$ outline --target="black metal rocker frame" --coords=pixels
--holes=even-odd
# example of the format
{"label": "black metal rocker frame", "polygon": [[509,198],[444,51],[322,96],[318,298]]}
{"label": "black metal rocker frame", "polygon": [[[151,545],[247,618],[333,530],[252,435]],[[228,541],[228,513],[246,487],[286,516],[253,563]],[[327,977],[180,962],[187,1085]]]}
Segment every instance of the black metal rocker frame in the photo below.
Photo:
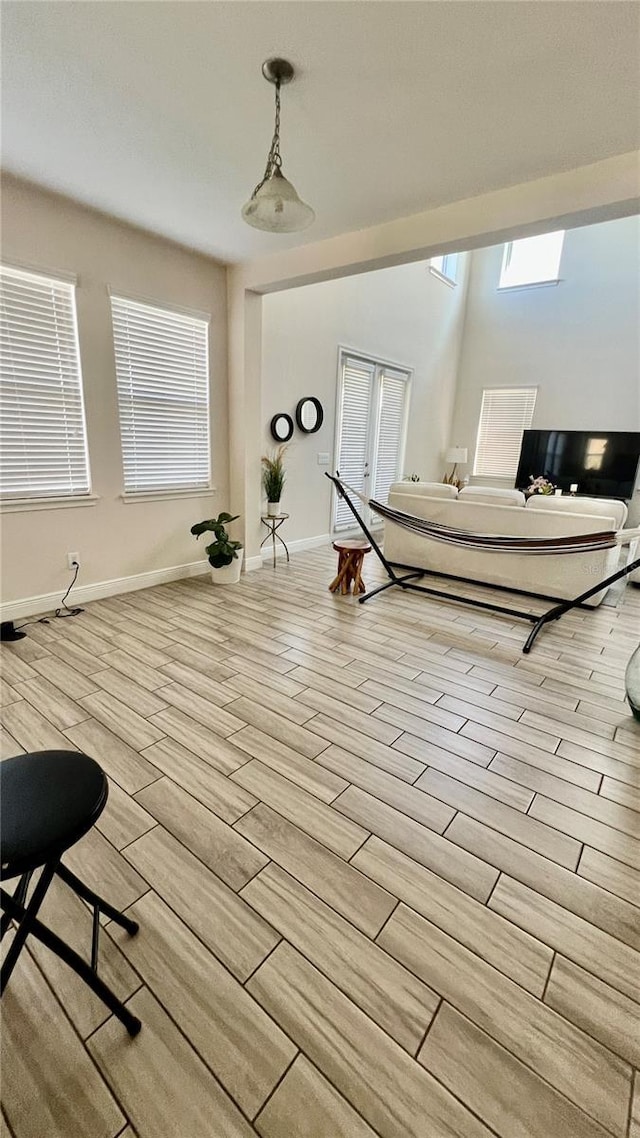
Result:
{"label": "black metal rocker frame", "polygon": [[[117,997],[98,975],[98,953],[101,912],[133,935],[138,931],[138,924],[120,912],[90,889],[56,858],[43,865],[29,902],[25,905],[30,882],[35,870],[30,869],[21,874],[14,895],[0,888],[1,915],[0,922],[0,940],[14,921],[16,925],[15,935],[0,969],[0,995],[4,991],[28,936],[38,939],[75,971],[121,1022],[132,1037],[140,1031],[141,1023]],[[91,960],[90,964],[37,918],[38,912],[53,879],[56,875],[93,909]]]}
{"label": "black metal rocker frame", "polygon": [[[640,557],[573,599],[567,600],[511,588],[507,586],[491,585],[475,579],[424,569],[387,560],[382,550],[351,500],[339,477],[339,471],[337,476],[326,473],[339,495],[346,503],[390,578],[388,582],[366,593],[358,599],[362,605],[378,594],[392,587],[415,591],[477,608],[496,612],[529,622],[534,626],[527,637],[522,650],[525,655],[529,653],[539,633],[545,625],[557,620],[567,612],[575,608],[589,607],[585,603],[588,599],[630,573],[640,566]],[[463,596],[415,583],[428,575],[490,588],[543,600],[554,600],[558,602],[541,615],[537,615],[490,602]],[[397,575],[396,570],[409,570],[402,576]]]}

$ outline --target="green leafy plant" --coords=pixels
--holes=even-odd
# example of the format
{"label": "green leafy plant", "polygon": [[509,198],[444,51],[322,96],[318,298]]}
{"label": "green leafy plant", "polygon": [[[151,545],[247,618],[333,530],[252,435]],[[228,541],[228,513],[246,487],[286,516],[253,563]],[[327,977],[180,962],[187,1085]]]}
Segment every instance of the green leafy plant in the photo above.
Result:
{"label": "green leafy plant", "polygon": [[276,503],[280,501],[286,477],[284,466],[284,455],[287,449],[287,445],[281,445],[273,454],[262,456],[262,483],[268,502]]}
{"label": "green leafy plant", "polygon": [[233,516],[223,511],[217,518],[203,521],[192,526],[190,532],[197,538],[204,533],[211,532],[215,534],[215,540],[206,547],[209,563],[215,568],[221,568],[230,564],[238,556],[237,550],[242,549],[242,543],[230,540],[226,527],[230,523],[238,519],[239,515]]}

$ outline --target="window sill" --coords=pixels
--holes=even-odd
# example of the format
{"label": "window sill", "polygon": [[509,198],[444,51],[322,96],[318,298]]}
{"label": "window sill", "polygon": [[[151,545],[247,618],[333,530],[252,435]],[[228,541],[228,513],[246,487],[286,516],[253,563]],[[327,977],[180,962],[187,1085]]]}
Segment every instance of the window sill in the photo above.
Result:
{"label": "window sill", "polygon": [[198,498],[209,497],[217,493],[217,488],[212,486],[204,488],[195,488],[151,491],[131,492],[120,495],[123,504],[128,505],[139,503],[174,500],[185,498]]}
{"label": "window sill", "polygon": [[96,495],[88,495],[80,497],[50,497],[23,499],[8,499],[0,502],[0,513],[31,512],[53,509],[62,509],[95,506],[100,501],[100,497]]}
{"label": "window sill", "polygon": [[511,475],[496,475],[472,474],[469,481],[469,485],[489,488],[497,486],[511,489],[515,488],[515,474]]}
{"label": "window sill", "polygon": [[457,281],[449,277],[442,273],[438,270],[430,266],[429,270],[432,275],[450,287],[454,289],[457,285]]}
{"label": "window sill", "polygon": [[496,290],[500,292],[520,291],[539,288],[554,287],[560,284],[561,282],[560,278],[545,281],[531,282],[525,284],[513,285],[499,285]]}

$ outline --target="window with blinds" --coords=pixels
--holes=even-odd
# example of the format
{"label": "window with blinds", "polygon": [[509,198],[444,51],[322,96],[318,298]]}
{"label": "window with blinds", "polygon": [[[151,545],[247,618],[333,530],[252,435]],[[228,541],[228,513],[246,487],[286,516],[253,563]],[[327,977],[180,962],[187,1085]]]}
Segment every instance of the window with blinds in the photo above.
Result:
{"label": "window with blinds", "polygon": [[111,299],[125,493],[136,493],[207,488],[210,482],[208,320],[149,305],[112,295]]}
{"label": "window with blinds", "polygon": [[[340,389],[338,411],[336,449],[337,467],[343,480],[364,495],[386,502],[390,486],[400,475],[406,428],[406,415],[410,373],[341,351],[339,381]],[[343,499],[334,495],[332,524],[334,532],[351,528],[355,525],[353,515]],[[368,511],[364,509],[363,516],[369,521]]]}
{"label": "window with blinds", "polygon": [[89,495],[90,484],[80,362],[76,322],[74,283],[0,265],[0,492],[4,500]]}
{"label": "window with blinds", "polygon": [[473,474],[479,476],[515,479],[517,471],[524,429],[530,429],[538,389],[529,387],[488,389],[483,390],[481,410],[477,438]]}

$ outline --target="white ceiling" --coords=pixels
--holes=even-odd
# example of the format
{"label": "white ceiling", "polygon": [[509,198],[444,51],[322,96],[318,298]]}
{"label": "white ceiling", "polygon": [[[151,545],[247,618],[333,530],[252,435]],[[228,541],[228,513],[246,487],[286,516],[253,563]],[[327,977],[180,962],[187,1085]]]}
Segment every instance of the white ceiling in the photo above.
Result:
{"label": "white ceiling", "polygon": [[[639,143],[640,5],[616,0],[425,2],[218,0],[188,2],[147,0],[4,0],[3,8],[3,166],[8,170],[102,210],[222,259],[234,261],[363,227],[635,149]],[[262,173],[272,131],[273,93],[260,74],[261,60],[276,53],[291,59],[301,72],[296,82],[283,90],[282,168],[317,213],[316,223],[302,235],[278,236],[255,232],[243,224],[238,212]]]}

